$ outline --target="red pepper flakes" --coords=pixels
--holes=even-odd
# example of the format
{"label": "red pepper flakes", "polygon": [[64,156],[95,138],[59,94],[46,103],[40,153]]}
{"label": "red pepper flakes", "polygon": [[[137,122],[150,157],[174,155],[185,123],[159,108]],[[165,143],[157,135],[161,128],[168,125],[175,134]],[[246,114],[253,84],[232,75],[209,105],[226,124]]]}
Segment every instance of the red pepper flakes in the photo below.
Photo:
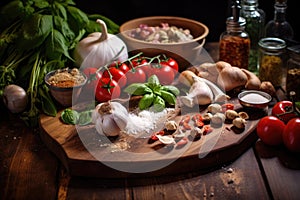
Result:
{"label": "red pepper flakes", "polygon": [[196,122],[197,121],[203,121],[203,116],[199,113],[195,114],[194,114],[192,118],[192,120]]}
{"label": "red pepper flakes", "polygon": [[189,130],[193,129],[192,128],[187,122],[185,122],[182,124],[184,131]]}
{"label": "red pepper flakes", "polygon": [[154,141],[158,140],[158,137],[155,135],[164,135],[165,134],[164,130],[163,130],[156,132],[151,135],[151,140],[155,140]]}
{"label": "red pepper flakes", "polygon": [[195,121],[195,126],[199,128],[202,128],[204,126],[204,122],[199,120]]}
{"label": "red pepper flakes", "polygon": [[184,115],[179,123],[179,125],[183,125],[184,123],[188,123],[189,122],[191,117],[189,115],[185,115],[185,117]]}
{"label": "red pepper flakes", "polygon": [[227,110],[234,110],[234,104],[230,103],[226,103],[221,105],[222,111],[223,112],[225,113]]}
{"label": "red pepper flakes", "polygon": [[206,135],[212,132],[213,130],[213,129],[210,125],[207,125],[203,126],[203,135]]}

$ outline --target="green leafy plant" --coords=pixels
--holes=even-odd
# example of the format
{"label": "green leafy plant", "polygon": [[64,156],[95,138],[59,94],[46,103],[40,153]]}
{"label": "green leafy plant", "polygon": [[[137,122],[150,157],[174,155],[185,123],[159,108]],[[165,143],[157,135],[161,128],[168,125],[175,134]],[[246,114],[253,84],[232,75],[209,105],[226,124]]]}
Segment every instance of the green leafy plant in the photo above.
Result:
{"label": "green leafy plant", "polygon": [[108,32],[113,34],[119,32],[119,26],[108,18],[99,14],[89,15],[85,13],[78,8],[73,0],[14,0],[0,8],[0,96],[1,98],[5,86],[9,84],[16,84],[26,89],[29,99],[29,104],[28,109],[23,112],[21,117],[28,126],[34,127],[38,125],[39,114],[42,112],[48,115],[56,116],[57,112],[55,103],[52,99],[44,82],[44,76],[51,70],[74,66],[73,52],[76,45],[82,38],[93,32],[101,32],[100,27],[95,23],[96,18],[104,20],[107,24]]}

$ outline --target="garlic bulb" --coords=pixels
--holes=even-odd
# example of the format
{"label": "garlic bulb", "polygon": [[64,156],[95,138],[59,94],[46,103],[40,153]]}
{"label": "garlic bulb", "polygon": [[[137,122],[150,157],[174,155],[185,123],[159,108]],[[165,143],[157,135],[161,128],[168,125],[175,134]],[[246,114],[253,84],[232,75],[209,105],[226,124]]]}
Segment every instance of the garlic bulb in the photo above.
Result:
{"label": "garlic bulb", "polygon": [[120,38],[113,34],[109,34],[105,23],[103,20],[97,19],[96,22],[100,25],[102,33],[98,32],[91,33],[85,38],[80,41],[75,48],[74,57],[77,65],[83,67],[83,68],[90,67],[98,68],[103,66],[115,60],[124,61],[128,59],[128,54],[126,45]]}
{"label": "garlic bulb", "polygon": [[109,101],[107,102],[101,103],[97,105],[92,114],[92,121],[95,125],[96,130],[99,134],[109,136],[117,136],[121,133],[120,132],[124,130],[127,125],[128,116],[129,116],[127,109],[121,104],[117,102],[113,102]]}
{"label": "garlic bulb", "polygon": [[26,91],[21,87],[17,85],[11,84],[12,85],[8,85],[4,88],[3,95],[3,102],[12,113],[19,113],[23,111],[24,111],[27,106],[28,102],[28,97]]}

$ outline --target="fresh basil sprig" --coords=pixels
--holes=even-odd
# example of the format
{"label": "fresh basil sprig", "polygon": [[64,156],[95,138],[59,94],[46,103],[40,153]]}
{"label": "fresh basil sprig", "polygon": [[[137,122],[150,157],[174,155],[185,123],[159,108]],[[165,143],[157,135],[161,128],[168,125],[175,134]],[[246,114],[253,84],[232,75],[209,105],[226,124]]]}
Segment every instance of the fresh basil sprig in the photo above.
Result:
{"label": "fresh basil sprig", "polygon": [[157,76],[153,75],[148,78],[148,79],[146,83],[133,83],[128,86],[123,91],[132,95],[143,95],[138,105],[140,110],[144,110],[149,108],[153,106],[154,111],[159,112],[163,110],[166,106],[166,104],[173,105],[177,104],[176,103],[176,98],[180,93],[179,89],[176,87],[172,85],[161,85],[159,80]]}

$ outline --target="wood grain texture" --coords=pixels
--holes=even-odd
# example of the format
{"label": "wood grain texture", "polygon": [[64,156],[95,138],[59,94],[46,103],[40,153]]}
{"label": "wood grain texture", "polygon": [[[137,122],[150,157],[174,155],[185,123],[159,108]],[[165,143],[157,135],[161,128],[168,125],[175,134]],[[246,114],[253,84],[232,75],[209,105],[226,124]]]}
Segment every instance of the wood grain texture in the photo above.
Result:
{"label": "wood grain texture", "polygon": [[[60,111],[56,117],[41,115],[40,125],[42,130],[41,137],[50,150],[53,151],[66,167],[71,175],[78,176],[87,176],[107,178],[113,178],[145,176],[157,176],[166,174],[183,173],[199,169],[203,169],[221,165],[235,159],[251,146],[257,139],[257,135],[253,132],[260,116],[255,112],[251,114],[244,130],[237,131],[232,128],[232,124],[225,124],[221,127],[215,127],[212,133],[202,136],[200,140],[194,141],[189,141],[188,145],[181,148],[171,147],[165,147],[154,149],[148,143],[148,138],[136,138],[130,135],[125,135],[120,141],[124,141],[131,147],[124,151],[119,151],[115,152],[109,147],[105,141],[111,142],[110,140],[96,133],[95,128],[91,125],[84,127],[79,127],[64,124],[60,119]],[[158,169],[154,168],[147,171],[143,171],[136,173],[131,171],[132,168],[139,169],[143,169],[150,166],[161,165],[161,163],[170,163]],[[229,102],[236,104],[236,109],[240,111],[242,109],[236,98]],[[114,144],[118,142],[118,138],[111,143]],[[121,165],[122,170],[116,169],[115,166],[120,167]],[[206,112],[205,109],[202,113]]]}
{"label": "wood grain texture", "polygon": [[[273,195],[275,199],[299,199],[300,194],[300,190],[299,184],[294,184],[300,181],[300,154],[293,154],[287,150],[284,146],[268,146],[264,144],[261,140],[258,140],[255,145],[255,150],[259,158],[260,163],[262,167],[261,171],[263,172],[266,177],[267,184]],[[284,190],[281,188],[285,188]]]}
{"label": "wood grain texture", "polygon": [[42,142],[39,137],[39,134],[31,129],[25,127],[23,123],[17,118],[13,117],[8,121],[4,121],[0,123],[0,144],[1,148],[0,153],[0,159],[1,163],[0,168],[0,199],[55,199],[57,191],[56,182],[57,181],[56,172],[58,165],[58,161]]}

